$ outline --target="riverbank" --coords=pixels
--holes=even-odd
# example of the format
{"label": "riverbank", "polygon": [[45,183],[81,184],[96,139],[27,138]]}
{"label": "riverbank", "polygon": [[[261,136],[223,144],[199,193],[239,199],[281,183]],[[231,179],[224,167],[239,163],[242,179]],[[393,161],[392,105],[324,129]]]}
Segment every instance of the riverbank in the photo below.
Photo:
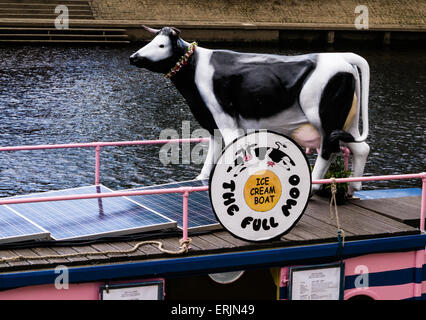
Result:
{"label": "riverbank", "polygon": [[[289,42],[325,44],[346,43],[355,41],[362,45],[378,44],[393,45],[405,45],[424,46],[426,38],[426,27],[414,25],[407,26],[391,25],[382,25],[372,26],[367,30],[355,30],[353,25],[343,24],[287,23],[220,23],[222,24],[185,22],[138,20],[134,21],[116,20],[71,20],[69,32],[75,33],[77,39],[72,40],[83,43],[90,40],[77,40],[85,35],[87,28],[99,30],[101,37],[113,29],[119,29],[126,36],[125,43],[148,41],[153,37],[143,30],[140,26],[144,24],[154,28],[160,28],[164,26],[174,26],[182,30],[186,39],[207,42],[234,42],[239,43],[260,42],[283,43]],[[31,34],[20,34],[24,36],[39,36],[41,42],[56,42],[52,37],[55,33],[59,35],[65,34],[68,30],[57,30],[50,19],[1,19],[0,24],[0,30],[5,28],[5,33],[13,29],[22,29],[24,33],[31,30]],[[51,41],[43,41],[43,35],[47,40],[50,36]],[[2,35],[0,31],[0,41]],[[39,34],[34,33],[38,30]]]}
{"label": "riverbank", "polygon": [[[69,27],[84,40],[90,40],[82,29],[94,28],[102,30],[115,29],[124,29],[128,39],[122,39],[134,42],[147,40],[152,37],[140,28],[141,24],[157,27],[172,25],[183,30],[187,39],[215,42],[279,42],[294,41],[327,43],[331,44],[347,41],[363,41],[389,44],[400,43],[422,44],[426,37],[426,4],[423,0],[404,1],[370,0],[363,3],[363,7],[356,8],[360,5],[358,1],[350,0],[333,1],[329,0],[321,1],[306,0],[296,1],[279,0],[273,1],[255,1],[219,0],[211,1],[207,4],[188,0],[173,1],[161,0],[147,0],[143,1],[133,0],[96,0],[86,1],[68,0],[70,8]],[[56,28],[54,22],[58,14],[54,13],[55,4],[60,1],[50,0],[21,0],[0,0],[0,28]],[[80,6],[84,4],[92,11],[82,20],[72,8],[78,2]],[[55,41],[55,37],[37,35],[36,39]],[[18,37],[4,36],[9,39],[18,38],[26,39],[24,32]],[[356,29],[355,22],[359,22],[364,29]],[[16,14],[9,14],[14,7]],[[34,5],[45,9],[34,9]],[[27,34],[34,34],[36,30],[31,31]],[[3,34],[12,32],[8,29]],[[368,22],[366,14],[368,9]],[[7,3],[9,8],[4,8]]]}
{"label": "riverbank", "polygon": [[[243,1],[233,0],[221,0],[209,1],[208,5],[189,0],[151,1],[123,0],[107,1],[101,0],[91,0],[94,19],[102,19],[106,21],[125,24],[129,22],[148,24],[155,27],[173,25],[184,30],[186,37],[206,41],[233,41],[244,42],[259,41],[263,42],[268,41],[276,42],[291,41],[315,42],[332,44],[337,42],[358,40],[389,44],[425,40],[426,22],[426,2],[419,0],[409,1],[368,0],[361,3],[355,0],[343,0],[339,1],[327,0],[322,1],[304,0],[297,1],[285,0],[265,1],[247,0]],[[128,34],[132,41],[145,40],[149,36],[130,26]],[[366,29],[358,30],[355,25],[356,22],[361,22]],[[365,19],[357,19],[362,13]]]}
{"label": "riverbank", "polygon": [[263,1],[251,0],[216,0],[207,2],[186,0],[147,0],[143,1],[135,0],[92,0],[91,4],[94,18],[98,20],[139,20],[181,22],[190,23],[209,23],[213,24],[232,23],[271,24],[334,24],[353,25],[356,17],[355,8],[362,5],[369,9],[369,23],[375,27],[388,25],[411,26],[426,25],[426,3],[421,0],[406,1],[400,0],[393,1],[383,0],[366,0],[362,2],[355,0],[342,0],[338,1],[328,0],[317,1],[311,0],[300,0],[296,1],[288,0]]}

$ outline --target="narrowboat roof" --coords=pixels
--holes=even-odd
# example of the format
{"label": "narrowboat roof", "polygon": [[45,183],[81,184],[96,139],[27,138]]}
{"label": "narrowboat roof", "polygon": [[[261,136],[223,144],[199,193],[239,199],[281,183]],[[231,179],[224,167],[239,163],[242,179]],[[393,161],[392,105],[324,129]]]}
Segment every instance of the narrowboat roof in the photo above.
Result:
{"label": "narrowboat roof", "polygon": [[[71,281],[90,281],[135,276],[160,276],[223,271],[270,266],[276,266],[291,263],[295,264],[318,259],[334,261],[344,257],[380,252],[412,250],[418,248],[424,248],[426,244],[426,235],[421,233],[418,227],[421,202],[421,196],[363,200],[352,200],[338,207],[341,227],[344,231],[344,243],[338,243],[336,221],[330,218],[330,209],[328,200],[314,196],[310,201],[306,210],[299,222],[289,233],[274,241],[258,242],[249,242],[236,238],[224,229],[190,233],[191,244],[188,252],[177,255],[162,252],[155,244],[143,245],[133,252],[127,252],[138,243],[147,239],[111,239],[104,241],[58,243],[50,245],[42,242],[26,246],[0,246],[0,257],[33,256],[46,257],[41,259],[24,259],[0,263],[0,288],[14,287],[33,284],[49,283],[55,277],[54,268],[59,265],[69,266],[74,275]],[[161,242],[166,250],[178,250],[181,236],[175,232],[150,235],[155,240]],[[56,257],[67,254],[74,254],[68,257]],[[90,256],[90,252],[98,254]]]}

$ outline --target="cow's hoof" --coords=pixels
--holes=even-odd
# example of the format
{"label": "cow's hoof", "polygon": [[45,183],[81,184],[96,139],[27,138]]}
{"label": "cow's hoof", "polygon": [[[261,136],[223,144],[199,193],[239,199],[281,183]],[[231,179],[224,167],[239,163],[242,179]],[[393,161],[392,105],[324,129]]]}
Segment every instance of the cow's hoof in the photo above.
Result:
{"label": "cow's hoof", "polygon": [[311,188],[310,197],[310,198],[314,195],[320,191],[322,185],[320,184],[313,184]]}
{"label": "cow's hoof", "polygon": [[351,182],[349,185],[348,190],[348,194],[349,196],[353,196],[353,195],[355,191],[360,191],[362,188],[362,183],[360,182]]}
{"label": "cow's hoof", "polygon": [[204,180],[209,179],[209,176],[207,175],[201,174],[197,176],[196,179],[197,180]]}

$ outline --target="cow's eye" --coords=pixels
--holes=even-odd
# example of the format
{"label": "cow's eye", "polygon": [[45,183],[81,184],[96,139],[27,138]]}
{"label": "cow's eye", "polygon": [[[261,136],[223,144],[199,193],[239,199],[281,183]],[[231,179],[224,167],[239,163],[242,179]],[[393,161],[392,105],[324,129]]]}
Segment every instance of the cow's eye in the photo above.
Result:
{"label": "cow's eye", "polygon": [[162,44],[158,46],[161,48],[164,48],[164,44]]}

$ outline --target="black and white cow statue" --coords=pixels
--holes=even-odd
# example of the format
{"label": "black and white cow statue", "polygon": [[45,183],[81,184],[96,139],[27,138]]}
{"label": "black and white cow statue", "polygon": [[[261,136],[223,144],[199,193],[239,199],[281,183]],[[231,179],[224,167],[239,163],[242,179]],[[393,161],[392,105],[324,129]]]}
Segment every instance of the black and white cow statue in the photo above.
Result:
{"label": "black and white cow statue", "polygon": [[[130,57],[130,63],[138,67],[165,74],[173,83],[186,100],[194,116],[203,128],[207,129],[213,136],[214,129],[219,129],[226,145],[238,137],[242,129],[266,129],[276,131],[292,137],[303,147],[320,150],[312,174],[313,180],[323,178],[327,171],[335,153],[340,152],[340,142],[344,143],[353,153],[353,176],[362,176],[369,151],[369,146],[365,141],[368,134],[368,114],[369,66],[365,59],[353,53],[321,53],[290,56],[263,54],[242,53],[226,50],[211,50],[187,42],[180,38],[180,31],[172,27],[165,27],[159,30],[143,26],[144,29],[156,35],[154,39]],[[211,139],[205,163],[200,174],[197,178],[202,179],[208,178],[215,161],[220,154],[221,148],[216,139]],[[361,182],[351,184],[349,193],[361,189]],[[362,117],[362,136],[359,131],[360,113]],[[313,191],[321,186],[316,184]],[[358,67],[362,76],[361,82]]]}

